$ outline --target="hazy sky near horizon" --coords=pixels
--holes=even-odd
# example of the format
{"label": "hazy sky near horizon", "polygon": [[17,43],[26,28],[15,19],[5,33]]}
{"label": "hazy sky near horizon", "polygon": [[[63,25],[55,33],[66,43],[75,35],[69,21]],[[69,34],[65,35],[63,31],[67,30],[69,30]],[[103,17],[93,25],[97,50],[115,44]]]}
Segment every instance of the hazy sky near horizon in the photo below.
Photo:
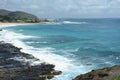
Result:
{"label": "hazy sky near horizon", "polygon": [[3,0],[1,1],[0,2],[0,8],[3,9],[22,11],[30,12],[31,13],[43,18],[115,18],[113,17],[117,18],[120,17],[120,0]]}

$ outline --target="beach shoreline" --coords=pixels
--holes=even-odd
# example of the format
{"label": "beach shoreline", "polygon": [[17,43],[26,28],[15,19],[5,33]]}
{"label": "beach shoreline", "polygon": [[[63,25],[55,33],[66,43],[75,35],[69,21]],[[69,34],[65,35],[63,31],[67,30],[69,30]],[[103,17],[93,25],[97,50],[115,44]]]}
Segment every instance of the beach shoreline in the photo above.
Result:
{"label": "beach shoreline", "polygon": [[33,23],[12,23],[8,22],[6,23],[0,22],[0,28],[8,27],[15,26],[27,25],[40,24],[57,24],[59,23],[49,22],[45,22]]}
{"label": "beach shoreline", "polygon": [[0,22],[0,28],[13,26],[25,25],[38,24],[40,23],[6,23]]}

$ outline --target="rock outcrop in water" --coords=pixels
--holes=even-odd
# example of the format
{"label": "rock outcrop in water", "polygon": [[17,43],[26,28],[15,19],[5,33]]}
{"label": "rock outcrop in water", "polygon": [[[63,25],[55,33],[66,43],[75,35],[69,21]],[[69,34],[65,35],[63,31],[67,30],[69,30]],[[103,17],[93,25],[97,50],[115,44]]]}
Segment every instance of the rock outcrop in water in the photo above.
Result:
{"label": "rock outcrop in water", "polygon": [[120,66],[114,66],[112,67],[107,67],[102,69],[92,70],[91,72],[77,76],[75,79],[72,80],[120,80]]}
{"label": "rock outcrop in water", "polygon": [[[31,65],[31,61],[39,61],[39,59],[38,59],[33,56],[29,54],[24,53],[20,51],[21,49],[22,48],[18,48],[14,46],[13,45],[8,43],[4,43],[2,40],[0,43],[0,79],[5,80],[44,80],[53,78],[56,75],[58,75],[62,73],[63,72],[54,70],[54,68],[55,66],[51,64],[42,63],[38,65]],[[18,59],[20,60],[17,60]]]}

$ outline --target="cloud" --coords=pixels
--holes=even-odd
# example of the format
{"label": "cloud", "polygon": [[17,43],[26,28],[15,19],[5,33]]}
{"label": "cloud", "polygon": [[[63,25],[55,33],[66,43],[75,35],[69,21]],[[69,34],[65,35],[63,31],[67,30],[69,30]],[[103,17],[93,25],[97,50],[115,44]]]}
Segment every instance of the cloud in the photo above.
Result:
{"label": "cloud", "polygon": [[8,9],[13,10],[20,10],[25,11],[38,15],[40,17],[50,17],[54,18],[65,17],[76,17],[80,18],[84,17],[82,18],[91,17],[120,17],[120,7],[119,3],[120,5],[120,0],[4,0],[0,2],[0,8]]}

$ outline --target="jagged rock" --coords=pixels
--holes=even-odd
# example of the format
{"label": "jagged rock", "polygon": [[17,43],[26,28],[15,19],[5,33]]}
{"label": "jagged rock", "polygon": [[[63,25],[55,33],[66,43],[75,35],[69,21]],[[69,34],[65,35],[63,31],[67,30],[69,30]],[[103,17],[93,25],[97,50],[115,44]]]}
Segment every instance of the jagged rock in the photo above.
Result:
{"label": "jagged rock", "polygon": [[0,29],[1,32],[3,30],[1,29]]}
{"label": "jagged rock", "polygon": [[51,73],[54,75],[59,75],[63,72],[59,71],[52,71]]}
{"label": "jagged rock", "polygon": [[0,79],[5,80],[44,80],[53,78],[56,75],[58,75],[62,73],[63,72],[54,70],[55,65],[51,64],[42,63],[38,65],[34,66],[32,66],[31,67],[30,62],[25,62],[19,61],[14,59],[14,57],[19,57],[29,59],[31,60],[32,58],[35,62],[36,61],[40,60],[31,55],[26,53],[24,53],[20,51],[21,49],[22,48],[18,48],[14,46],[13,45],[8,43],[4,43],[2,40],[0,43]]}
{"label": "jagged rock", "polygon": [[107,67],[102,69],[92,70],[92,71],[85,74],[80,75],[78,76],[74,79],[72,80],[116,80],[117,77],[120,76],[120,66],[115,66],[111,67]]}

